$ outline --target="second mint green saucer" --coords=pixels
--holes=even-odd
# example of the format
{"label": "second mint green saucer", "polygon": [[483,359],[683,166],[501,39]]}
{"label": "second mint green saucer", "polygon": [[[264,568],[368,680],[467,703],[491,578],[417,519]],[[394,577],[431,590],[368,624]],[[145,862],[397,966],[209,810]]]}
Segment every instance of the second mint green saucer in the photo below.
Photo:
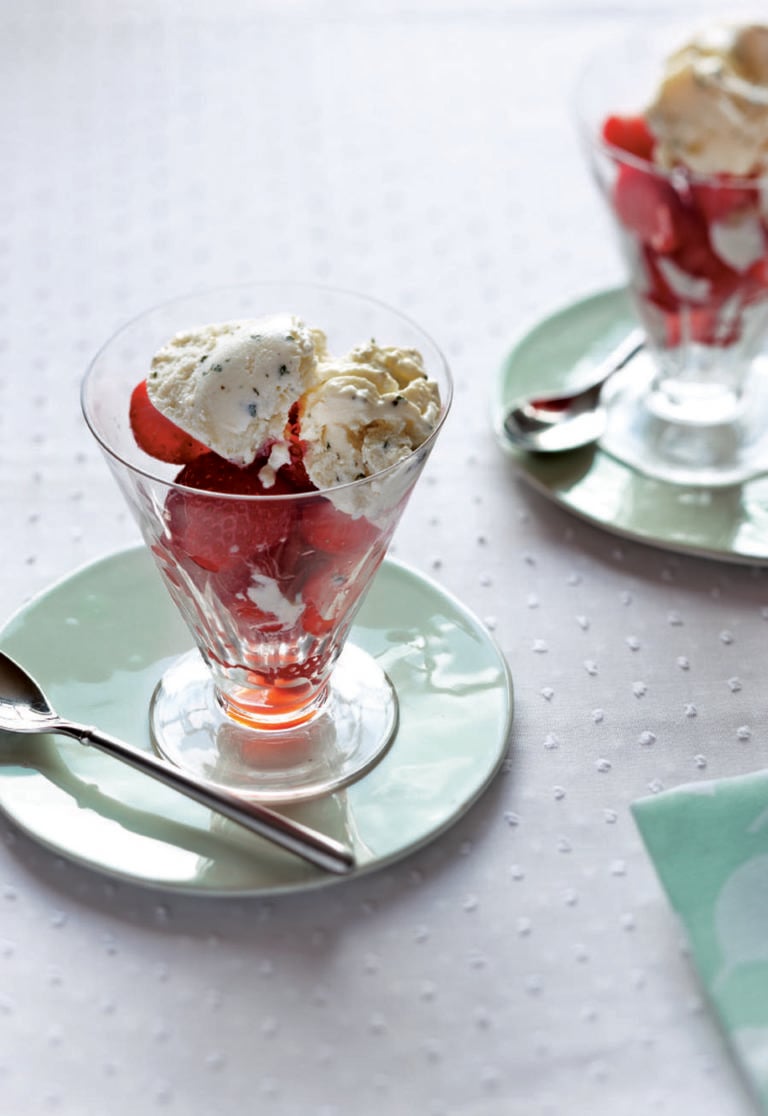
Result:
{"label": "second mint green saucer", "polygon": [[598,526],[623,536],[678,552],[755,565],[768,564],[768,476],[726,488],[681,487],[648,477],[606,453],[599,445],[560,454],[531,454],[511,446],[503,434],[502,418],[511,403],[523,396],[568,390],[588,382],[590,368],[610,352],[635,323],[625,290],[613,289],[584,298],[556,311],[525,333],[505,357],[496,382],[493,403],[493,423],[500,444],[526,479],[559,505]]}

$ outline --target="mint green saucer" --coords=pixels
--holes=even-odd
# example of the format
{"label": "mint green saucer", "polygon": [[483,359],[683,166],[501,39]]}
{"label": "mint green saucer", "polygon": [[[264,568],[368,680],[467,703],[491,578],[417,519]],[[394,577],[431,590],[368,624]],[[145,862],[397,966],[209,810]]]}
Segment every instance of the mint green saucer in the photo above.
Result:
{"label": "mint green saucer", "polygon": [[[432,581],[399,563],[385,561],[354,624],[351,640],[376,657],[393,682],[400,700],[400,724],[390,751],[370,773],[346,790],[290,809],[292,815],[353,845],[359,866],[349,879],[392,862],[437,836],[468,809],[490,782],[505,756],[512,717],[512,686],[505,660],[479,620]],[[318,887],[336,880],[102,753],[62,737],[0,735],[0,807],[21,829],[59,853],[125,880],[175,891],[221,895],[264,894]],[[0,631],[0,646],[34,675],[56,709],[64,716],[102,728],[150,750],[147,710],[154,685],[170,661],[190,647],[190,639],[144,547],[113,554],[72,574],[29,603]]]}
{"label": "mint green saucer", "polygon": [[531,454],[512,447],[503,435],[502,421],[509,404],[523,396],[573,389],[589,381],[590,369],[613,349],[635,323],[625,290],[617,289],[598,293],[560,309],[536,325],[515,344],[501,366],[493,401],[493,423],[499,442],[525,478],[556,503],[596,525],[623,536],[675,551],[728,561],[760,565],[768,563],[768,476],[726,488],[681,487],[648,477],[606,453],[600,445],[555,455]]}

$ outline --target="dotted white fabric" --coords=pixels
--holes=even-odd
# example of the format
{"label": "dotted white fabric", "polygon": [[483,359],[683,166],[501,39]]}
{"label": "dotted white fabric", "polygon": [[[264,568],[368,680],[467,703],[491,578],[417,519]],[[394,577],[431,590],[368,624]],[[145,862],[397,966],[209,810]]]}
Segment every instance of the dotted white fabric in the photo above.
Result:
{"label": "dotted white fabric", "polygon": [[648,10],[647,4],[559,2],[305,2],[36,0],[0,11],[0,126],[4,157],[0,186],[0,458],[4,555],[0,591],[2,619],[59,576],[139,537],[79,413],[78,386],[89,358],[121,322],[161,299],[227,281],[280,277],[317,280],[370,293],[408,312],[442,343],[458,381],[454,412],[396,537],[394,553],[437,579],[485,620],[509,659],[516,685],[516,718],[508,761],[497,781],[467,816],[427,848],[376,875],[322,892],[268,901],[175,898],[108,880],[46,852],[0,820],[0,1087],[2,1112],[80,1116],[259,1112],[287,1116],[425,1113],[432,1116],[541,1116],[695,1112],[747,1116],[752,1106],[702,997],[677,928],[627,810],[633,798],[677,783],[756,769],[765,763],[768,571],[687,558],[618,539],[571,518],[522,484],[490,435],[489,402],[501,357],[524,325],[563,301],[620,281],[620,263],[578,148],[568,105],[574,74],[588,49]]}

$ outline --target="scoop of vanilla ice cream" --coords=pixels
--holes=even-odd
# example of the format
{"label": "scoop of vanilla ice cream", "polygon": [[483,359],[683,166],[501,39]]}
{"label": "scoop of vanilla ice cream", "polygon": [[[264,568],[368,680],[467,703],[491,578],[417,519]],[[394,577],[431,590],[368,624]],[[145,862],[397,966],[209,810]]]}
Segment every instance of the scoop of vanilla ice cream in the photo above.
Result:
{"label": "scoop of vanilla ice cream", "polygon": [[259,475],[267,488],[274,483],[277,471],[290,460],[287,424],[292,406],[298,402],[303,460],[308,477],[317,488],[326,489],[380,472],[411,454],[432,433],[440,418],[439,386],[427,377],[421,355],[416,350],[381,346],[372,341],[339,358],[329,355],[325,335],[291,314],[283,314],[261,319],[248,319],[209,325],[176,334],[155,356],[146,382],[150,400],[162,414],[217,454],[243,466],[266,452],[268,458]]}
{"label": "scoop of vanilla ice cream", "polygon": [[249,465],[264,447],[283,439],[290,409],[315,380],[316,364],[313,332],[298,318],[288,313],[269,317],[212,324],[178,333],[154,356],[146,384],[150,401],[170,420],[219,455],[241,465]]}
{"label": "scoop of vanilla ice cream", "polygon": [[657,141],[654,158],[662,166],[684,165],[693,171],[704,174],[726,173],[743,176],[768,169],[768,26],[752,24],[744,26],[716,26],[708,29],[667,59],[665,73],[654,100],[645,113]]}
{"label": "scoop of vanilla ice cream", "polygon": [[441,412],[437,383],[427,378],[421,355],[415,350],[379,346],[374,341],[354,349],[342,359],[329,356],[322,339],[318,344],[316,382],[302,400],[301,435],[304,446],[304,466],[312,482],[319,488],[328,488],[374,474],[407,457],[426,440],[437,424]]}

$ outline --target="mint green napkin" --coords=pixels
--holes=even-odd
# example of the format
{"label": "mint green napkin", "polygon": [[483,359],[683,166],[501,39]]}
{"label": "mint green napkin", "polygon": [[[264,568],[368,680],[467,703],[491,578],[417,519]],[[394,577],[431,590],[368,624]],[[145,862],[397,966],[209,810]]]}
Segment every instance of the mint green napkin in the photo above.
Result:
{"label": "mint green napkin", "polygon": [[761,773],[687,785],[636,801],[631,810],[669,900],[683,922],[689,938],[695,964],[739,1060],[762,1106],[768,1111],[768,773]]}

